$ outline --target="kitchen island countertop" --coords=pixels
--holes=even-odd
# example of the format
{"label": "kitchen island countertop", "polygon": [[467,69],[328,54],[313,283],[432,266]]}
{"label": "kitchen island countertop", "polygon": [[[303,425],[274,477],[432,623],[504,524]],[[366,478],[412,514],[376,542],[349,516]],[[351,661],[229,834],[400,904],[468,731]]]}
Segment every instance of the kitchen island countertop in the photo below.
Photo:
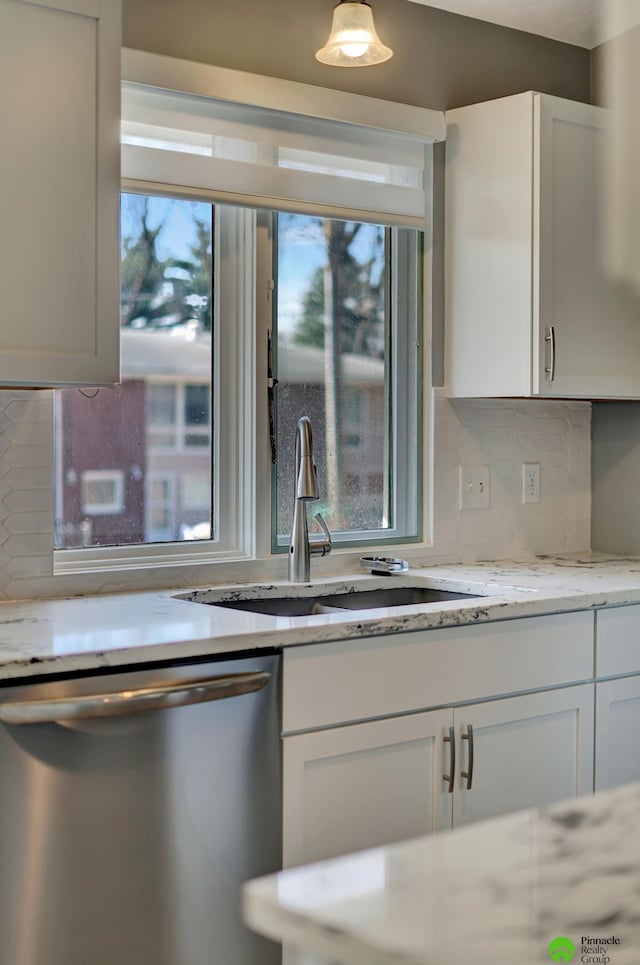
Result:
{"label": "kitchen island countertop", "polygon": [[245,920],[254,930],[314,954],[299,961],[337,965],[502,965],[550,965],[549,943],[562,938],[554,960],[592,965],[637,965],[640,954],[640,783],[539,810],[525,811],[463,828],[289,870],[247,884],[244,891]]}
{"label": "kitchen island countertop", "polygon": [[[13,680],[218,655],[428,629],[587,609],[640,603],[640,559],[591,553],[559,557],[538,557],[527,560],[424,567],[415,564],[403,577],[340,576],[305,586],[286,584],[216,586],[207,590],[139,592],[0,604],[0,680]],[[479,597],[434,603],[298,617],[280,617],[223,608],[192,601],[249,598],[265,595],[309,595],[321,592],[349,592],[364,582],[370,587],[428,582],[435,586],[483,594]]]}

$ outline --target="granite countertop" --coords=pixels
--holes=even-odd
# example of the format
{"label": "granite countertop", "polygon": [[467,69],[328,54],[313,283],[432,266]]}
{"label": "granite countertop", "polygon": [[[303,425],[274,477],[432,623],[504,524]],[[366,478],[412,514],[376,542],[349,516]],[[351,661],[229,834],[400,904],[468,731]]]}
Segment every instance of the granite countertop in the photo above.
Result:
{"label": "granite countertop", "polygon": [[464,828],[290,870],[247,884],[244,894],[245,921],[257,931],[321,956],[321,961],[347,965],[458,965],[466,961],[479,965],[550,965],[549,942],[559,937],[568,938],[575,947],[572,962],[593,965],[637,965],[640,957],[640,783],[540,810],[522,812]]}
{"label": "granite countertop", "polygon": [[[412,567],[409,573],[399,577],[341,576],[306,586],[287,584],[217,586],[207,590],[141,592],[0,604],[0,680],[14,679],[230,653],[449,626],[607,606],[640,603],[640,559],[588,553],[559,558],[541,557],[523,561],[506,561],[447,566]],[[348,592],[366,582],[368,588],[392,585],[420,584],[481,594],[480,598],[299,617],[277,617],[195,603],[193,599],[209,602],[242,597],[315,595],[319,592]]]}

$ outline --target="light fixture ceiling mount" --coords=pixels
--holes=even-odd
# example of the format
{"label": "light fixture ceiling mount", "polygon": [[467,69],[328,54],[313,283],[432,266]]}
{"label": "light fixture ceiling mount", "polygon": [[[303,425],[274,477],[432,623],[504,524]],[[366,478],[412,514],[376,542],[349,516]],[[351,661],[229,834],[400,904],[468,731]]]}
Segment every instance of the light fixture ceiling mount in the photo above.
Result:
{"label": "light fixture ceiling mount", "polygon": [[393,56],[393,51],[381,42],[374,25],[371,5],[365,0],[339,0],[333,12],[332,30],[325,46],[316,52],[316,60],[331,66],[350,67],[367,66],[385,62]]}

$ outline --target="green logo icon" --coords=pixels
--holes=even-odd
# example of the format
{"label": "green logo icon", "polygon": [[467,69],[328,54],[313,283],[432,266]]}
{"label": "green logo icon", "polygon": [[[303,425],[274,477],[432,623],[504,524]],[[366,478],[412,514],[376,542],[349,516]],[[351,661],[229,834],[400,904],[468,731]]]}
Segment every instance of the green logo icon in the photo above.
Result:
{"label": "green logo icon", "polygon": [[574,957],[576,949],[574,944],[568,937],[560,936],[551,941],[548,947],[549,958],[556,962],[570,962]]}

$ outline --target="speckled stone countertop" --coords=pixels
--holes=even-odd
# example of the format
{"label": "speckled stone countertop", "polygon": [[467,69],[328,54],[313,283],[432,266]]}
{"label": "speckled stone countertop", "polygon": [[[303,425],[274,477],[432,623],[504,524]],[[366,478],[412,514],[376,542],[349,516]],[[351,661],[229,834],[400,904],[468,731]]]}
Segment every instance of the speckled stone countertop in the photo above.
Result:
{"label": "speckled stone countertop", "polygon": [[290,870],[247,884],[244,894],[245,920],[258,931],[321,956],[312,960],[348,965],[539,965],[550,962],[549,943],[560,936],[574,944],[573,965],[636,965],[640,959],[640,784],[535,811],[526,811],[463,828]]}
{"label": "speckled stone countertop", "polygon": [[[599,607],[640,603],[640,559],[589,553],[560,558],[539,557],[524,562],[505,561],[452,566],[412,567],[408,574],[393,577],[341,576],[307,586],[287,584],[217,586],[208,590],[143,592],[0,604],[0,680],[22,678],[247,651],[491,621]],[[299,617],[278,617],[208,605],[223,600],[272,596],[303,596],[352,591],[366,584],[366,589],[394,585],[420,585],[479,594],[478,598]]]}

